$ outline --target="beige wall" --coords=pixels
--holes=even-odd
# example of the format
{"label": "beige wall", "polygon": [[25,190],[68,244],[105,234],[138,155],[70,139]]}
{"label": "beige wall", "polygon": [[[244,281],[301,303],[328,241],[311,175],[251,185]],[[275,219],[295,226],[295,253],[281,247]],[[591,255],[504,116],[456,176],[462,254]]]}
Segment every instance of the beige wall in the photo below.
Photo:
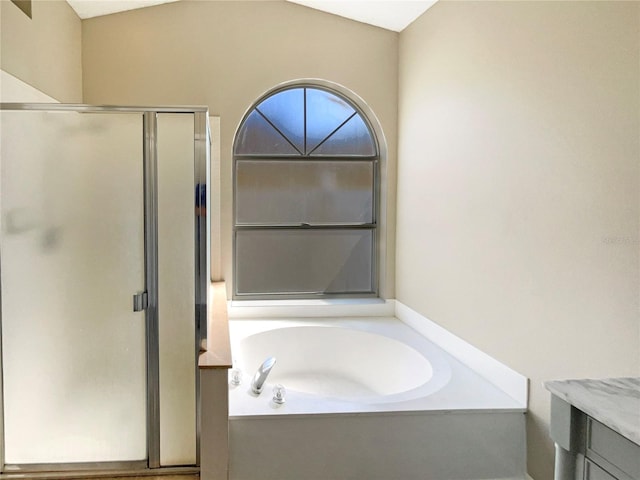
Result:
{"label": "beige wall", "polygon": [[537,480],[552,479],[553,451],[548,432],[549,396],[541,384],[546,379],[640,375],[639,264],[640,97],[639,42],[640,2],[452,2],[444,0],[437,4],[400,35],[398,208],[397,215],[397,299],[531,379],[530,410],[528,417],[528,471]]}
{"label": "beige wall", "polygon": [[81,21],[66,1],[51,1],[35,0],[32,4],[32,18],[28,17],[9,0],[0,0],[0,68],[60,102],[73,103],[80,103],[82,99],[81,30]]}
{"label": "beige wall", "polygon": [[[280,83],[299,78],[321,78],[340,84],[354,91],[366,101],[381,122],[388,143],[389,157],[387,168],[389,192],[387,232],[393,232],[397,104],[397,64],[398,34],[333,16],[283,1],[226,2],[184,0],[179,2],[83,21],[83,59],[84,101],[90,103],[129,104],[189,104],[208,105],[211,115],[219,115],[221,120],[222,234],[224,273],[227,284],[231,285],[231,186],[231,151],[233,136],[244,112],[262,93]],[[384,233],[391,254],[386,264],[385,295],[393,298],[394,250],[393,236]]]}

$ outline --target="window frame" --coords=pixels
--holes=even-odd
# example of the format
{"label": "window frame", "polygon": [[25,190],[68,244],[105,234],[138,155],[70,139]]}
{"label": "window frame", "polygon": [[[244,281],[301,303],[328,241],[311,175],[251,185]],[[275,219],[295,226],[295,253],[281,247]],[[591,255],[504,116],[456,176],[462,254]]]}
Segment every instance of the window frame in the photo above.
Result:
{"label": "window frame", "polygon": [[[345,93],[344,88],[337,89],[322,83],[306,81],[288,83],[269,90],[252,103],[243,115],[235,132],[232,145],[232,265],[233,278],[232,295],[233,300],[265,300],[364,299],[379,298],[380,290],[380,238],[381,163],[383,156],[381,142],[372,121],[349,92]],[[300,161],[328,162],[346,160],[346,161],[371,163],[373,172],[371,189],[372,201],[372,212],[371,223],[328,224],[316,225],[303,224],[299,225],[249,224],[238,224],[237,205],[238,186],[237,181],[238,162],[247,160],[279,162],[286,163]],[[244,231],[267,230],[327,230],[332,231],[365,229],[372,231],[371,258],[371,290],[359,292],[296,292],[266,293],[238,293],[238,271],[237,240],[238,232]],[[374,155],[313,155],[309,152],[301,155],[236,153],[239,137],[247,118],[267,99],[287,90],[308,88],[325,91],[346,102],[363,121],[373,142],[374,148]],[[339,127],[321,142],[322,144],[339,129]],[[306,123],[306,106],[304,119]]]}

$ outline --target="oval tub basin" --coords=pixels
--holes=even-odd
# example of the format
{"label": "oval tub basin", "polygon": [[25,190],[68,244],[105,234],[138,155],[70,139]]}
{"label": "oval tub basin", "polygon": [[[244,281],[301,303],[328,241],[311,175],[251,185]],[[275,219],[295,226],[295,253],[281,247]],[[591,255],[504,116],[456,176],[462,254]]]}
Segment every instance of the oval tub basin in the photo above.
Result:
{"label": "oval tub basin", "polygon": [[428,382],[433,376],[433,368],[430,361],[413,348],[397,340],[378,334],[357,330],[332,326],[299,326],[268,330],[242,339],[236,360],[243,370],[250,376],[267,357],[276,357],[277,361],[268,378],[269,384],[281,383],[289,390],[327,397],[362,401],[374,396],[379,402],[384,397],[401,394],[418,388]]}

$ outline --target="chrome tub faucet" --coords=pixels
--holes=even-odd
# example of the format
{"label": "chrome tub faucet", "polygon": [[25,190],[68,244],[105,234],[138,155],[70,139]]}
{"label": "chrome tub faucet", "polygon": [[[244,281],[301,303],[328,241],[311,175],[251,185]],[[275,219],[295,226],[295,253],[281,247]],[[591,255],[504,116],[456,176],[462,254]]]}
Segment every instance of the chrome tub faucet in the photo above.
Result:
{"label": "chrome tub faucet", "polygon": [[276,358],[272,357],[268,357],[257,370],[253,378],[251,384],[251,388],[254,394],[260,394],[263,388],[265,382],[271,370],[276,362]]}

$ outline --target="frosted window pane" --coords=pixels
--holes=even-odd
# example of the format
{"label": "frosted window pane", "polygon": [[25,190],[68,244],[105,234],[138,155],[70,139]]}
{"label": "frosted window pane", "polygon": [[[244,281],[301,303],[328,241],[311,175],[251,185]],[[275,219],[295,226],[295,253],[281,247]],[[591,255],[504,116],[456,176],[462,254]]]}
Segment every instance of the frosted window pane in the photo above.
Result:
{"label": "frosted window pane", "polygon": [[373,230],[245,230],[236,232],[236,256],[237,294],[282,293],[361,293],[373,291],[372,278]]}
{"label": "frosted window pane", "polygon": [[194,286],[194,114],[159,114],[157,119],[158,185],[158,242],[159,292],[160,414],[160,462],[162,466],[179,465],[192,465],[196,463],[195,335]]}
{"label": "frosted window pane", "polygon": [[372,136],[362,118],[358,114],[352,118],[313,152],[312,156],[350,155],[357,156],[374,156],[376,151]]}
{"label": "frosted window pane", "polygon": [[351,116],[355,111],[347,102],[333,94],[323,90],[308,88],[306,89],[307,95],[307,153],[311,151],[330,134]]}
{"label": "frosted window pane", "polygon": [[297,89],[291,89],[280,92],[264,100],[257,108],[302,152],[304,151],[304,89],[301,88]]}
{"label": "frosted window pane", "polygon": [[146,377],[144,312],[132,312],[132,294],[144,289],[142,115],[118,113],[102,114],[63,112],[2,112],[1,155],[2,228],[0,239],[2,251],[2,352],[4,399],[5,463],[43,463],[142,460],[146,458]]}
{"label": "frosted window pane", "polygon": [[373,222],[373,174],[374,164],[370,162],[330,161],[286,161],[245,160],[237,162],[236,185],[236,224],[299,224],[304,222],[314,224],[369,223]]}
{"label": "frosted window pane", "polygon": [[239,155],[248,154],[299,155],[300,153],[275,129],[257,112],[254,110],[247,118],[242,126],[237,139],[235,149],[235,153]]}

